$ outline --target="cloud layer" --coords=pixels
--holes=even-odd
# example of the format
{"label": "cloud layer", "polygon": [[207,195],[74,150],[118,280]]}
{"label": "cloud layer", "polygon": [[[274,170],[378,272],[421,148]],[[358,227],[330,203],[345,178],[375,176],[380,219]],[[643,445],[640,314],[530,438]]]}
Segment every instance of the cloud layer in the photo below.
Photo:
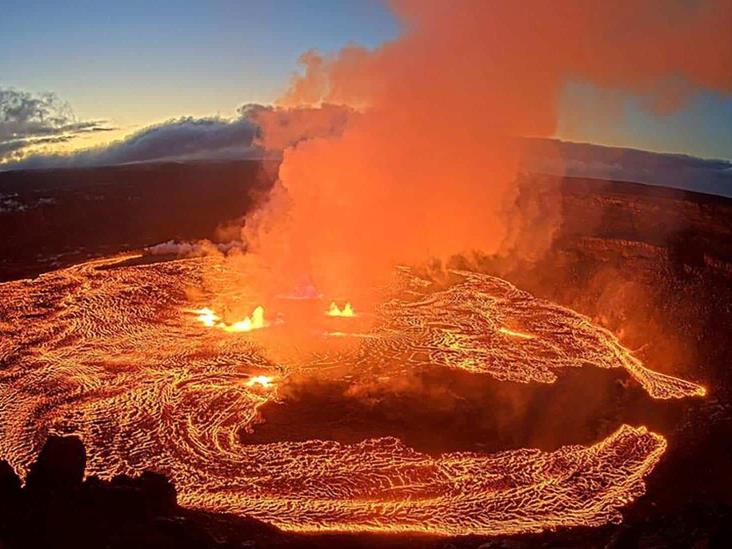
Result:
{"label": "cloud layer", "polygon": [[256,134],[256,127],[246,119],[227,120],[218,118],[199,118],[185,117],[146,128],[122,140],[114,142],[106,146],[80,151],[70,154],[41,154],[31,155],[9,166],[14,169],[100,166],[163,160],[226,159],[246,158],[253,154],[252,142]]}
{"label": "cloud layer", "polygon": [[94,132],[111,130],[103,121],[79,121],[70,106],[52,93],[35,94],[10,88],[0,88],[0,162],[18,160],[24,157],[30,148],[70,141],[79,135]]}
{"label": "cloud layer", "polygon": [[[279,154],[281,150],[314,137],[330,137],[340,135],[349,121],[360,115],[356,112],[343,106],[325,105],[316,108],[287,109],[255,104],[242,105],[233,119],[183,117],[145,128],[122,140],[100,147],[67,154],[38,153],[26,155],[29,147],[68,141],[81,134],[109,129],[100,121],[77,121],[69,106],[53,94],[34,94],[14,90],[0,89],[0,161],[6,160],[5,169],[88,167],[152,161],[219,160],[238,160]],[[521,171],[639,182],[732,197],[732,163],[728,160],[707,160],[679,154],[664,154],[632,149],[541,139],[525,139],[522,149]]]}
{"label": "cloud layer", "polygon": [[[99,147],[66,154],[39,153],[26,155],[29,138],[18,144],[12,156],[6,157],[5,169],[21,169],[100,166],[156,161],[217,160],[237,160],[272,155],[303,140],[320,136],[338,135],[349,117],[356,116],[353,111],[344,107],[325,105],[316,108],[285,109],[255,104],[246,104],[237,109],[236,117],[229,119],[218,117],[201,118],[183,117],[145,128],[121,140]],[[45,126],[33,121],[34,143],[41,139],[70,139],[71,136],[51,134],[44,138],[40,137],[42,131],[51,132],[53,127],[67,128],[71,125],[63,122],[60,116],[50,122],[44,115]],[[8,135],[7,141],[10,146],[20,139],[14,136],[19,123],[5,124],[0,131]],[[92,122],[74,124],[76,131],[93,131]],[[260,135],[260,127],[265,122],[271,130],[266,137]]]}

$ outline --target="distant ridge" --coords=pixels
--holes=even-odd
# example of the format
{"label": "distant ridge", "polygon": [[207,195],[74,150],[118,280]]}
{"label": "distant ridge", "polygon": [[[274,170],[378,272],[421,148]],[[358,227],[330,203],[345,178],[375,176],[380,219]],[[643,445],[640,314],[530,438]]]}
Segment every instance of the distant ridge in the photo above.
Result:
{"label": "distant ridge", "polygon": [[548,139],[532,138],[524,140],[524,151],[521,168],[524,172],[642,183],[728,197],[732,197],[732,160],[704,159],[682,154],[660,153],[628,148],[611,147],[586,143],[579,143]]}

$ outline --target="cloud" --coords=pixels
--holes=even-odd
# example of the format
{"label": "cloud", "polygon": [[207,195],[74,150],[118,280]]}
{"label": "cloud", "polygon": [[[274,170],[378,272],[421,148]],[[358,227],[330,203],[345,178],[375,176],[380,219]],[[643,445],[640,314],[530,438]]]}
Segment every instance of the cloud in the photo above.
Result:
{"label": "cloud", "polygon": [[[137,162],[199,160],[231,160],[253,158],[276,154],[282,149],[314,137],[338,134],[345,126],[347,118],[356,114],[351,110],[343,107],[324,105],[318,108],[287,109],[255,104],[245,104],[238,108],[236,117],[230,119],[218,117],[199,118],[183,117],[145,128],[123,139],[100,147],[64,154],[32,154],[21,158],[23,147],[18,148],[16,160],[6,165],[8,169],[79,167],[115,165]],[[259,128],[264,121],[271,130],[264,136]],[[5,145],[13,148],[14,142],[8,140]]]}
{"label": "cloud", "polygon": [[[324,104],[317,107],[288,108],[246,103],[238,108],[234,118],[205,118],[183,117],[145,128],[122,140],[100,147],[66,154],[28,153],[29,148],[66,142],[84,133],[107,130],[100,121],[77,121],[69,106],[53,94],[36,95],[15,90],[0,89],[0,163],[5,159],[4,169],[76,167],[113,165],[137,162],[175,160],[233,160],[279,155],[282,150],[319,137],[330,138],[340,136],[349,124],[362,114],[345,106]],[[523,139],[520,171],[560,175],[631,181],[732,197],[732,163],[728,160],[708,160],[685,155],[657,153],[639,150],[559,141],[551,139]]]}
{"label": "cloud", "polygon": [[0,88],[0,163],[21,159],[27,154],[28,150],[39,146],[69,141],[83,134],[111,130],[103,121],[79,121],[70,106],[53,93],[36,94],[9,88]]}
{"label": "cloud", "polygon": [[257,149],[252,146],[257,130],[256,126],[246,119],[229,120],[218,118],[201,118],[183,117],[143,129],[124,139],[104,146],[80,151],[68,154],[33,154],[6,167],[14,169],[100,166],[166,160],[223,159],[246,158],[257,154]]}

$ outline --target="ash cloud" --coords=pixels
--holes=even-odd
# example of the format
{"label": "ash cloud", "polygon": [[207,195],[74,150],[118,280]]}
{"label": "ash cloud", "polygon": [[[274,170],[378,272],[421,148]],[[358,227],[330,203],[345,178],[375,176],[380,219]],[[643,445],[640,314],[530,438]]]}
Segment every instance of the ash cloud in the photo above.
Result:
{"label": "ash cloud", "polygon": [[29,148],[69,141],[83,134],[112,130],[104,121],[91,120],[83,121],[78,119],[69,105],[53,93],[36,94],[10,88],[0,88],[0,162],[9,162],[21,159]]}

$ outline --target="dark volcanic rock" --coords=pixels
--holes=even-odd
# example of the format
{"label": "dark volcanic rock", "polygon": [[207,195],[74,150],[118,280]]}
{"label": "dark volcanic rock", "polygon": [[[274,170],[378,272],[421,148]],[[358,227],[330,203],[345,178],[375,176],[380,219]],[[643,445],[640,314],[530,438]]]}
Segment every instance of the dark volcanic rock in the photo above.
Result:
{"label": "dark volcanic rock", "polygon": [[85,449],[80,439],[73,437],[66,437],[50,436],[43,447],[36,462],[30,468],[26,479],[27,489],[32,492],[39,491],[56,491],[65,492],[79,487],[83,480],[86,463],[86,456]]}
{"label": "dark volcanic rock", "polygon": [[25,486],[21,487],[20,479],[6,462],[0,462],[0,548],[38,549],[57,548],[91,549],[106,548],[114,549],[149,548],[201,549],[239,547],[264,533],[275,539],[281,535],[278,530],[250,519],[231,521],[238,527],[232,541],[214,538],[201,524],[206,522],[192,519],[189,513],[177,505],[175,488],[166,477],[158,473],[147,471],[138,477],[120,475],[107,482],[92,475],[84,480],[86,456],[83,444],[77,437],[52,437],[47,440],[36,461],[30,467]]}
{"label": "dark volcanic rock", "polygon": [[104,167],[0,172],[0,197],[11,197],[19,206],[15,209],[0,209],[0,280],[33,276],[45,271],[80,262],[87,258],[135,249],[170,240],[186,241],[214,237],[217,226],[246,214],[255,202],[255,196],[268,188],[276,171],[257,161],[205,162],[173,162]]}
{"label": "dark volcanic rock", "polygon": [[4,461],[0,461],[0,500],[12,499],[16,497],[20,494],[21,486],[21,481],[20,479],[8,462],[3,460]]}
{"label": "dark volcanic rock", "polygon": [[176,507],[176,492],[175,488],[169,480],[163,475],[149,471],[145,471],[138,480],[148,509],[154,514],[164,516],[172,514]]}

